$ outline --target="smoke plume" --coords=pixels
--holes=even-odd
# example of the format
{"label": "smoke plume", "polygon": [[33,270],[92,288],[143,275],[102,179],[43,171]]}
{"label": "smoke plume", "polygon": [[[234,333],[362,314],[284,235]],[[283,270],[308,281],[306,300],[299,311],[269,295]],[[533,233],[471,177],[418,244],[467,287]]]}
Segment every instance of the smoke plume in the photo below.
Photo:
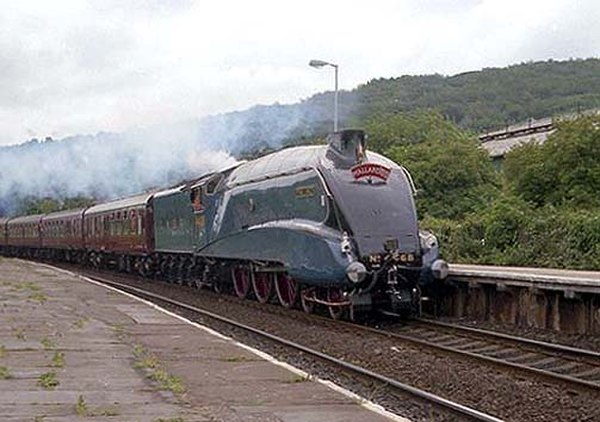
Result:
{"label": "smoke plume", "polygon": [[170,186],[182,180],[189,179],[232,165],[240,154],[265,148],[278,149],[285,140],[303,138],[324,131],[324,126],[330,124],[330,107],[317,95],[317,100],[290,105],[257,106],[245,111],[207,117],[201,120],[154,126],[122,133],[99,133],[95,135],[80,135],[57,140],[47,138],[42,141],[35,139],[20,145],[0,148],[0,215],[16,214],[19,201],[28,197],[38,198],[49,197],[60,199],[77,196],[94,197],[101,201],[127,196],[146,190]]}

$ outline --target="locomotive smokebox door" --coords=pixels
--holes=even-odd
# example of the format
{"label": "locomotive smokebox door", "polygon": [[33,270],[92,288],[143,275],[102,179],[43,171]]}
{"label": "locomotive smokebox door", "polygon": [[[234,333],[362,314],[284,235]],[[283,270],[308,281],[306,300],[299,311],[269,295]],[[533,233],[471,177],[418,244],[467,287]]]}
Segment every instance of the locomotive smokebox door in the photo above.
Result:
{"label": "locomotive smokebox door", "polygon": [[348,129],[328,135],[329,150],[336,156],[334,160],[339,164],[345,164],[341,167],[345,167],[360,164],[365,160],[366,150],[366,136],[364,130]]}

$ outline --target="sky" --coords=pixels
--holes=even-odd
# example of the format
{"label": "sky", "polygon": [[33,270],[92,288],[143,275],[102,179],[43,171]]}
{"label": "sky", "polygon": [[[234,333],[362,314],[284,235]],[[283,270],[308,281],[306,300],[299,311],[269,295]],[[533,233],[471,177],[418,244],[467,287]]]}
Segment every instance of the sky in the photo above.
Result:
{"label": "sky", "polygon": [[278,0],[235,1],[231,0],[87,0],[22,0],[3,3],[0,13],[0,145],[15,144],[35,137],[60,139],[70,135],[133,130],[247,108],[257,104],[292,103],[333,88],[333,68],[314,69],[307,65],[311,58],[339,64],[340,89],[351,89],[374,78],[400,76],[406,74],[453,74],[489,67],[501,67],[522,62],[555,59],[600,57],[600,0],[372,0],[368,1]]}

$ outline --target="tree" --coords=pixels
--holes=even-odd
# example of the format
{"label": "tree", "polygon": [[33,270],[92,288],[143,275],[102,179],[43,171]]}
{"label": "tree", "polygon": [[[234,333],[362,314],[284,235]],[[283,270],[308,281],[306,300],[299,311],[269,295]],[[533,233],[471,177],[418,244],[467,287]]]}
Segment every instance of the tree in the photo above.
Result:
{"label": "tree", "polygon": [[590,209],[600,206],[600,115],[592,115],[558,123],[556,132],[551,135],[543,145],[524,145],[508,153],[505,159],[504,166],[506,178],[512,191],[526,200],[538,206],[549,204],[557,206],[566,206]]}
{"label": "tree", "polygon": [[417,110],[409,113],[379,114],[367,119],[361,123],[369,137],[368,144],[369,148],[380,153],[385,153],[394,146],[415,144],[426,141],[438,141],[453,139],[467,139],[469,134],[444,118],[437,110]]}
{"label": "tree", "polygon": [[368,122],[369,148],[382,151],[393,160],[407,168],[413,176],[418,189],[417,204],[420,214],[441,218],[458,218],[487,204],[497,193],[497,175],[487,154],[480,146],[477,140],[434,111],[419,111],[421,112],[399,114],[377,118]]}
{"label": "tree", "polygon": [[17,215],[24,215],[45,214],[61,210],[61,204],[59,200],[49,197],[41,198],[27,197],[25,199],[20,207],[21,211]]}
{"label": "tree", "polygon": [[23,215],[46,214],[59,211],[90,207],[95,203],[95,199],[83,196],[69,197],[62,200],[50,197],[38,198],[29,196],[21,200],[16,215]]}

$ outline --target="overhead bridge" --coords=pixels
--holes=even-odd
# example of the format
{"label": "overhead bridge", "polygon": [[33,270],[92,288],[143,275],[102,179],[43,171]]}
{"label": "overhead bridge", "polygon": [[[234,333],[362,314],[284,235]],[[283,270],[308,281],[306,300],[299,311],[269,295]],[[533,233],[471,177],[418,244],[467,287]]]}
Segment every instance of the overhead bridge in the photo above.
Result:
{"label": "overhead bridge", "polygon": [[502,130],[481,134],[479,138],[483,148],[487,150],[490,156],[494,159],[500,159],[511,149],[523,144],[533,142],[540,144],[544,142],[555,130],[554,122],[552,118],[546,118],[539,120],[535,120],[530,119],[527,123],[508,127]]}

